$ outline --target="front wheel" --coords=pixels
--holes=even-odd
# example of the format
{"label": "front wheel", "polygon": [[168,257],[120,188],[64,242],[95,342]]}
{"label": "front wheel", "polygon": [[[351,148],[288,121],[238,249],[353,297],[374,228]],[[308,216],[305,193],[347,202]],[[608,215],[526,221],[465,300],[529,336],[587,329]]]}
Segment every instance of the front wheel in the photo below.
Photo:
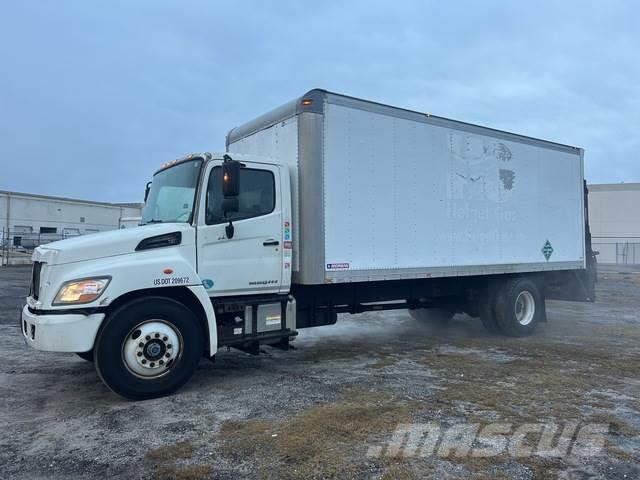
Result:
{"label": "front wheel", "polygon": [[104,383],[114,392],[127,398],[136,400],[160,397],[174,392],[189,380],[196,368],[203,353],[203,334],[197,318],[193,312],[177,301],[161,297],[147,297],[130,302],[119,308],[107,317],[106,322],[97,339],[94,351],[94,361],[97,372]]}

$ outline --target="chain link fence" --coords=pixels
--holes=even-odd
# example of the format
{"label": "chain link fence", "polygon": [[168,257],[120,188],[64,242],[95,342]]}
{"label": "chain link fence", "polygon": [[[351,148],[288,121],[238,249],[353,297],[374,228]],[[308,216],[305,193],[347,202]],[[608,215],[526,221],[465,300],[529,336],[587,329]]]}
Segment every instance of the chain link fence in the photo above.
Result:
{"label": "chain link fence", "polygon": [[592,240],[592,246],[593,250],[598,251],[598,263],[630,265],[640,265],[640,238],[629,241],[604,241]]}
{"label": "chain link fence", "polygon": [[78,234],[60,233],[50,233],[40,232],[36,233],[24,230],[8,230],[4,228],[0,230],[0,266],[17,265],[30,264],[33,251],[37,246],[72,237]]}

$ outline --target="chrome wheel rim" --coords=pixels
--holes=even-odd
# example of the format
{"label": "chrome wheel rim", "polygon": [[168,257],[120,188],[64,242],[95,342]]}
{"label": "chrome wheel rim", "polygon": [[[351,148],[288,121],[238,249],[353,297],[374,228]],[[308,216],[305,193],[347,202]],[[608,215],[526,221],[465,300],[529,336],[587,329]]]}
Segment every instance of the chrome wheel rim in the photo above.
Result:
{"label": "chrome wheel rim", "polygon": [[122,348],[122,359],[127,369],[135,376],[145,379],[152,379],[160,377],[168,373],[180,357],[183,350],[183,340],[178,330],[172,325],[162,320],[156,319],[150,319],[139,324],[130,331],[125,338]]}
{"label": "chrome wheel rim", "polygon": [[528,291],[521,291],[517,297],[515,303],[515,315],[516,319],[520,325],[525,326],[529,325],[533,320],[535,313],[535,302],[532,294]]}

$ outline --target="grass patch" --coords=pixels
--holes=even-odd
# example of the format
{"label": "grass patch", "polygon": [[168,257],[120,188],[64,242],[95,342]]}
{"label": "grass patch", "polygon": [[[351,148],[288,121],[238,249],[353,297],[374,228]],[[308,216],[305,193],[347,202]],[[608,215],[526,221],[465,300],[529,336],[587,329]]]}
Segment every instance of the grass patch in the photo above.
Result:
{"label": "grass patch", "polygon": [[636,437],[640,435],[640,431],[624,421],[609,413],[599,413],[590,416],[589,421],[592,423],[608,424],[610,429],[610,433],[616,435],[621,435],[632,438]]}
{"label": "grass patch", "polygon": [[509,470],[502,471],[498,468],[508,465],[516,460],[518,464],[524,466],[530,471],[532,480],[547,480],[550,478],[560,478],[557,474],[563,471],[568,467],[562,459],[556,458],[537,457],[515,458],[504,455],[486,458],[476,458],[471,456],[451,458],[447,458],[448,461],[464,466],[467,471],[471,473],[471,478],[475,478],[491,480],[505,480],[514,478],[513,473]]}
{"label": "grass patch", "polygon": [[456,406],[464,401],[484,411],[495,412],[504,419],[514,421],[538,421],[545,418],[571,419],[582,418],[587,410],[610,405],[597,396],[597,391],[607,388],[617,389],[624,384],[627,378],[635,378],[638,364],[626,356],[616,355],[603,349],[567,344],[544,344],[522,349],[516,345],[501,347],[500,351],[516,358],[512,361],[498,362],[488,357],[470,354],[431,352],[422,358],[421,362],[447,380],[447,388],[436,393],[434,400],[450,413],[455,413]]}
{"label": "grass patch", "polygon": [[[411,405],[398,403],[386,396],[360,393],[351,395],[341,401],[307,409],[288,419],[279,421],[262,420],[228,421],[223,424],[220,434],[223,443],[221,451],[224,455],[244,460],[251,459],[258,462],[257,467],[260,478],[343,478],[357,475],[360,468],[366,468],[359,464],[365,457],[367,446],[374,436],[386,435],[394,430],[398,423],[410,421]],[[273,468],[274,461],[280,468]],[[399,464],[393,467],[399,470]]]}
{"label": "grass patch", "polygon": [[212,468],[210,465],[194,464],[178,464],[182,460],[187,460],[192,458],[194,450],[193,445],[187,441],[183,441],[172,445],[164,446],[151,450],[144,457],[155,465],[154,473],[154,478],[161,480],[200,480],[210,478]]}
{"label": "grass patch", "polygon": [[626,451],[621,448],[607,444],[606,449],[608,456],[615,458],[619,461],[633,464],[637,464],[640,460],[640,456],[632,454]]}
{"label": "grass patch", "polygon": [[174,461],[180,459],[187,459],[192,457],[193,451],[193,445],[189,442],[179,442],[173,445],[160,447],[147,452],[145,456],[147,459],[157,462]]}
{"label": "grass patch", "polygon": [[374,362],[367,365],[368,368],[373,369],[380,369],[397,364],[399,360],[395,357],[391,356],[381,356]]}
{"label": "grass patch", "polygon": [[412,469],[405,465],[399,464],[391,464],[385,468],[380,480],[413,480],[418,478]]}
{"label": "grass patch", "polygon": [[184,466],[170,465],[163,465],[157,468],[157,474],[155,478],[159,480],[201,480],[210,478],[212,471],[212,467],[208,465],[188,465]]}

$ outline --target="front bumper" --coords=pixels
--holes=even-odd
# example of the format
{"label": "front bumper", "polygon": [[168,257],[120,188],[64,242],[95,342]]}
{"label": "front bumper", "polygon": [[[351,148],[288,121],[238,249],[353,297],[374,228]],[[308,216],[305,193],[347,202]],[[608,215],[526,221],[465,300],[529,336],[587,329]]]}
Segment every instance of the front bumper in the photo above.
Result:
{"label": "front bumper", "polygon": [[29,311],[29,307],[24,305],[21,316],[21,330],[27,344],[37,350],[60,352],[86,352],[93,348],[97,332],[105,316],[105,313],[83,314],[59,314],[39,315]]}

